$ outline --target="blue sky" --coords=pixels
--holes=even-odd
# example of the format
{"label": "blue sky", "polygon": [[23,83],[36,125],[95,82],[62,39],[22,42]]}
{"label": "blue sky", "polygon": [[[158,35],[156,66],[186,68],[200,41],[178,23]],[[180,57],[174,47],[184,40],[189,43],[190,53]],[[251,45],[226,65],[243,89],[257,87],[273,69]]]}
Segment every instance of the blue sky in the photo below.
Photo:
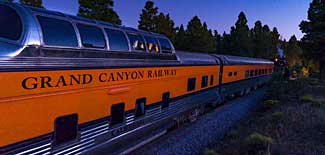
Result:
{"label": "blue sky", "polygon": [[[299,29],[299,25],[302,20],[306,20],[308,7],[311,0],[199,0],[154,0],[155,5],[159,7],[159,11],[170,14],[171,18],[175,21],[176,26],[182,24],[186,25],[187,23],[193,16],[198,15],[202,21],[206,21],[210,29],[216,29],[219,33],[223,33],[223,31],[229,32],[231,26],[235,24],[238,15],[240,11],[244,11],[247,17],[249,26],[253,27],[256,20],[261,20],[263,24],[267,24],[272,30],[272,27],[277,27],[282,37],[288,40],[292,35],[296,35],[299,40],[303,35]],[[124,25],[136,28],[138,23],[140,13],[145,4],[146,0],[115,0],[114,10],[118,13]],[[43,0],[44,5],[47,9],[54,10],[70,14],[76,14],[78,11],[78,0]]]}

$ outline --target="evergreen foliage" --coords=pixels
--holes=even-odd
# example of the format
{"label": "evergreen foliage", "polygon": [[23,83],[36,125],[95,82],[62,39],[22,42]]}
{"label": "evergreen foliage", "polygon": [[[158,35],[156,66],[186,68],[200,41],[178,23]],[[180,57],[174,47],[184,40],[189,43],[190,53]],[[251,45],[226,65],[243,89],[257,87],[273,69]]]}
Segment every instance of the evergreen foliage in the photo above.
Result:
{"label": "evergreen foliage", "polygon": [[113,10],[114,2],[113,0],[79,0],[79,9],[78,16],[94,19],[103,21],[115,24],[121,25],[122,23],[117,13]]}

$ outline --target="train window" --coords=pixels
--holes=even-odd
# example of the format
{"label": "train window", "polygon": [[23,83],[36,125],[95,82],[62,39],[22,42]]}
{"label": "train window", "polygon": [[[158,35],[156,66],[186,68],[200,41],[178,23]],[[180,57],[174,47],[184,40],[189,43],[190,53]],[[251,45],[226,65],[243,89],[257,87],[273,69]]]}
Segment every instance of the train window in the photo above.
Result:
{"label": "train window", "polygon": [[231,71],[230,73],[229,71],[228,76],[232,76],[233,75]]}
{"label": "train window", "polygon": [[208,76],[203,76],[201,82],[201,88],[207,87],[208,83]]}
{"label": "train window", "polygon": [[237,76],[237,72],[234,72],[234,76]]}
{"label": "train window", "polygon": [[58,46],[77,47],[78,43],[76,35],[73,27],[71,23],[67,21],[51,18],[40,16],[37,17],[42,29],[43,39],[45,44],[47,45]]}
{"label": "train window", "polygon": [[210,85],[211,87],[214,83],[214,75],[211,75],[210,78]]}
{"label": "train window", "polygon": [[169,107],[170,97],[170,93],[169,92],[165,92],[164,94],[163,92],[162,99],[162,107],[163,109]]}
{"label": "train window", "polygon": [[159,53],[160,51],[159,47],[158,42],[155,38],[147,36],[144,36],[144,37],[146,41],[148,51],[154,53]]}
{"label": "train window", "polygon": [[245,79],[249,78],[249,71],[246,71],[245,74]]}
{"label": "train window", "polygon": [[128,42],[123,32],[118,30],[109,29],[105,29],[105,31],[108,37],[109,43],[109,47],[110,51],[127,51],[129,50],[128,43]]}
{"label": "train window", "polygon": [[123,122],[124,121],[125,113],[125,104],[123,103],[118,103],[120,104],[115,104],[111,106],[111,112],[110,125],[112,126]]}
{"label": "train window", "polygon": [[253,75],[258,76],[258,70],[255,70],[255,74]]}
{"label": "train window", "polygon": [[264,69],[264,73],[267,74],[267,69]]}
{"label": "train window", "polygon": [[259,71],[258,75],[261,75],[262,74],[262,70],[260,68]]}
{"label": "train window", "polygon": [[250,77],[253,77],[254,75],[254,70],[251,70],[250,73]]}
{"label": "train window", "polygon": [[94,26],[85,25],[81,24],[77,24],[78,29],[80,34],[82,43],[84,47],[93,48],[105,48],[106,46],[105,39],[102,33],[101,29],[98,28]]}
{"label": "train window", "polygon": [[2,5],[0,5],[0,22],[1,26],[0,33],[0,37],[3,38],[11,40],[17,40],[20,38],[22,31],[22,22],[19,16],[16,12],[16,11],[12,9],[9,7]]}
{"label": "train window", "polygon": [[160,38],[158,39],[161,47],[162,53],[172,53],[172,47],[171,43],[166,39]]}
{"label": "train window", "polygon": [[191,91],[195,90],[196,80],[196,78],[189,78],[188,80],[188,84],[187,91]]}
{"label": "train window", "polygon": [[143,38],[139,35],[138,34],[134,34],[128,33],[128,35],[130,42],[132,50],[137,51],[146,51],[145,44]]}
{"label": "train window", "polygon": [[140,98],[142,99],[137,99],[136,102],[135,113],[135,117],[140,117],[145,115],[146,107],[146,98]]}
{"label": "train window", "polygon": [[54,144],[56,145],[60,145],[60,144],[75,140],[77,138],[78,128],[78,115],[76,114],[72,114],[70,115],[62,116],[55,119],[54,126]]}

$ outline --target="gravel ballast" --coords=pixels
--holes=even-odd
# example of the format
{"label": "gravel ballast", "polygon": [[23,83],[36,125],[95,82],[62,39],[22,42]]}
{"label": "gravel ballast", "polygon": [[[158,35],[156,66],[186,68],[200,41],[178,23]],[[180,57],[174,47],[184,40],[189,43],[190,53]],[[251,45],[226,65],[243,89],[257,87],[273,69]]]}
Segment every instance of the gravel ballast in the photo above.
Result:
{"label": "gravel ballast", "polygon": [[265,90],[262,89],[252,92],[248,95],[228,102],[223,106],[218,108],[207,114],[200,117],[197,121],[182,128],[176,130],[163,136],[152,143],[132,153],[132,154],[137,155],[176,155],[202,154],[204,149],[214,144],[223,137],[226,132],[228,131],[239,121],[246,118],[258,105],[265,95]]}

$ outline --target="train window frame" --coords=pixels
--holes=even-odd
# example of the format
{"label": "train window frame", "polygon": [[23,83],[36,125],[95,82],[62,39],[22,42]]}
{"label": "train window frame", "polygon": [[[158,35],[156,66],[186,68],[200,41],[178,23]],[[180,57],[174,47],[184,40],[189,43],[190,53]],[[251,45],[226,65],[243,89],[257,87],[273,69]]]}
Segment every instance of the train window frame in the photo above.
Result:
{"label": "train window frame", "polygon": [[19,14],[17,9],[5,4],[1,4],[0,6],[3,6],[8,8],[16,14],[19,20],[20,26],[21,30],[20,28],[20,33],[18,38],[16,39],[9,39],[4,37],[0,37],[0,41],[8,42],[9,43],[13,43],[17,44],[18,43],[22,40],[26,30],[24,29],[25,25],[25,23],[21,15]]}
{"label": "train window frame", "polygon": [[164,109],[169,107],[170,103],[170,92],[166,92],[162,94],[161,108]]}
{"label": "train window frame", "polygon": [[249,70],[246,70],[245,73],[245,79],[248,79],[250,77],[249,74]]}
{"label": "train window frame", "polygon": [[187,87],[187,91],[189,92],[190,91],[194,91],[196,88],[196,78],[194,77],[190,78],[188,78]]}
{"label": "train window frame", "polygon": [[[81,45],[83,48],[92,49],[98,49],[107,50],[107,41],[104,33],[103,32],[102,28],[95,25],[93,25],[77,22],[79,23],[75,23],[76,27],[78,30],[79,36],[80,34],[80,39]],[[97,29],[100,34],[101,35],[103,40],[102,40],[104,44],[104,46],[100,47],[89,47],[85,46],[83,38],[84,38],[81,31],[80,30],[80,26],[91,27]],[[97,35],[96,38],[98,37]]]}
{"label": "train window frame", "polygon": [[[35,14],[35,17],[37,22],[40,29],[40,31],[41,45],[47,47],[65,48],[80,48],[79,40],[80,38],[79,34],[78,34],[74,23],[66,19],[66,18],[54,16],[53,15]],[[59,20],[64,22],[69,23],[73,31],[74,40],[76,41],[76,44],[72,46],[66,45],[54,45],[48,44],[45,42],[45,38],[43,28],[39,18],[46,18],[55,20]]]}
{"label": "train window frame", "polygon": [[231,77],[233,76],[233,73],[232,72],[228,72],[228,76]]}
{"label": "train window frame", "polygon": [[204,76],[202,76],[201,81],[201,88],[204,88],[208,86],[208,76],[206,75]]}
{"label": "train window frame", "polygon": [[[106,27],[103,28],[106,36],[107,36],[108,44],[108,50],[112,52],[116,51],[119,52],[131,52],[132,50],[130,46],[130,42],[128,37],[126,33],[123,30],[114,28]],[[123,38],[124,38],[126,42],[125,41],[127,49],[123,50],[125,49],[116,49],[112,50],[111,42],[112,44],[110,37],[111,35],[108,34],[107,30],[111,31],[115,31],[121,33],[119,34],[123,34]]]}
{"label": "train window frame", "polygon": [[210,86],[213,86],[214,84],[214,75],[210,75]]}
{"label": "train window frame", "polygon": [[[174,52],[174,48],[172,44],[168,38],[158,37],[157,38],[157,39],[159,43],[161,53],[172,54]],[[170,47],[169,51],[168,49],[164,49],[162,45],[162,42],[168,43],[168,44]]]}
{"label": "train window frame", "polygon": [[250,70],[250,77],[254,77],[254,70]]}
{"label": "train window frame", "polygon": [[[111,105],[110,110],[110,124],[109,122],[110,127],[113,127],[119,124],[124,123],[125,119],[125,103],[123,102],[119,102],[121,103],[113,104]],[[120,112],[118,112],[118,110],[123,110]],[[116,110],[117,112],[114,111]],[[116,113],[118,114],[115,114]],[[115,116],[116,115],[118,116]],[[115,118],[116,117],[118,118]]]}
{"label": "train window frame", "polygon": [[[145,41],[146,48],[149,53],[155,53],[156,54],[161,53],[161,49],[158,39],[152,36],[147,35],[143,35],[143,37]],[[149,41],[148,40],[152,41],[153,40],[154,40],[156,44],[158,47],[157,46],[158,51],[154,51],[153,49],[153,52],[149,50],[148,43],[149,45]]]}
{"label": "train window frame", "polygon": [[[54,121],[54,128],[53,141],[53,145],[55,146],[59,146],[67,143],[72,142],[77,140],[79,136],[78,133],[79,128],[78,123],[78,114],[74,113],[75,114],[71,114],[57,117]],[[71,136],[69,137],[62,137],[65,139],[60,139],[62,135],[65,136]],[[67,134],[66,132],[72,132],[70,134],[74,134],[73,135],[69,135],[69,133]],[[74,124],[69,124],[69,121],[71,122]],[[66,124],[62,124],[64,123],[68,123],[68,125]],[[71,131],[69,130],[67,129],[71,129]],[[64,132],[66,133],[62,133],[60,132]],[[72,126],[69,126],[70,125]]]}
{"label": "train window frame", "polygon": [[238,72],[236,71],[232,74],[235,76],[239,75],[238,74]]}
{"label": "train window frame", "polygon": [[[130,32],[126,32],[127,34],[127,35],[131,49],[132,52],[146,53],[148,52],[146,47],[146,43],[145,40],[141,34],[137,33]],[[142,42],[144,47],[143,49],[136,49],[132,46],[134,46],[131,40],[132,37],[130,36],[137,36],[139,40],[140,38]]]}
{"label": "train window frame", "polygon": [[135,106],[134,117],[136,118],[140,118],[144,116],[145,116],[146,112],[146,98],[140,98],[136,100]]}

